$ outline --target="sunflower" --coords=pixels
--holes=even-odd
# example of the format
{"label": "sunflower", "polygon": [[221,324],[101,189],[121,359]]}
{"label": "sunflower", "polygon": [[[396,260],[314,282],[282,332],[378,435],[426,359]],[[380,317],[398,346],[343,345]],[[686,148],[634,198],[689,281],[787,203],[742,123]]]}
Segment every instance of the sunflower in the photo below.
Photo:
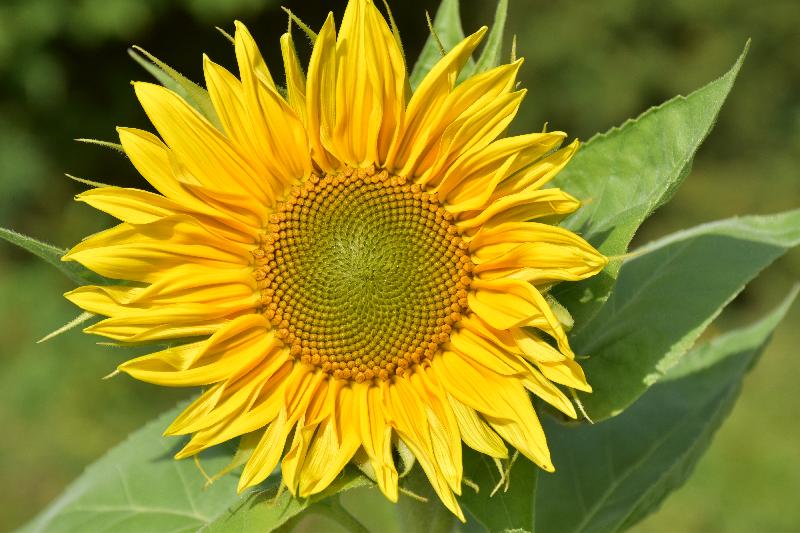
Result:
{"label": "sunflower", "polygon": [[306,73],[300,64],[290,32],[281,37],[286,89],[275,82],[247,28],[237,22],[234,40],[239,77],[204,57],[204,75],[211,112],[201,113],[176,93],[151,83],[134,83],[135,94],[160,136],[131,128],[118,128],[121,145],[137,170],[158,192],[106,186],[81,193],[77,199],[118,218],[121,224],[83,240],[64,256],[120,284],[82,287],[65,294],[79,308],[106,317],[85,330],[127,344],[159,344],[167,348],[123,363],[117,369],[141,381],[167,386],[200,386],[205,390],[167,429],[166,434],[192,436],[176,458],[185,458],[237,437],[243,463],[239,491],[263,482],[280,462],[283,482],[295,496],[306,497],[323,491],[350,461],[359,465],[392,502],[398,498],[398,471],[392,455],[399,446],[411,451],[444,504],[463,521],[457,499],[462,481],[462,443],[493,458],[508,458],[506,442],[545,470],[553,471],[546,440],[528,391],[574,419],[576,411],[562,389],[590,390],[547,293],[555,283],[587,278],[602,270],[607,260],[579,236],[551,224],[579,208],[579,201],[560,189],[543,187],[565,166],[578,148],[577,141],[562,148],[563,131],[504,136],[526,92],[515,87],[521,59],[455,82],[487,30],[483,27],[442,56],[411,95],[401,43],[371,0],[349,0],[338,34],[331,13],[316,36]]}

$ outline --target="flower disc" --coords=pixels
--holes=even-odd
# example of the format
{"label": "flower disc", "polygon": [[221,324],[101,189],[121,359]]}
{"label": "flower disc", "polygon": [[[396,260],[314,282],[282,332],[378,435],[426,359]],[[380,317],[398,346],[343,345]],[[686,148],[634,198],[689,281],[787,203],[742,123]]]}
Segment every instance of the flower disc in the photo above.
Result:
{"label": "flower disc", "polygon": [[271,219],[273,232],[266,238],[267,244],[254,252],[260,266],[255,275],[260,282],[265,315],[278,330],[278,336],[291,346],[291,354],[339,378],[361,381],[406,373],[412,366],[434,356],[467,306],[468,273],[472,268],[466,245],[453,222],[454,217],[441,206],[435,196],[422,192],[421,187],[370,168],[357,171],[347,168],[344,172],[322,177],[314,176],[301,188],[294,189],[289,200],[281,204]]}

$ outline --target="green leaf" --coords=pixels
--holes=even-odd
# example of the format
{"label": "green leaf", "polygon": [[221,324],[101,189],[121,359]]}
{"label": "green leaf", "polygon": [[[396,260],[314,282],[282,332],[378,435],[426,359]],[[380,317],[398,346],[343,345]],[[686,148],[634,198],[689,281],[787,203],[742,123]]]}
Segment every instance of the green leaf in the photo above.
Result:
{"label": "green leaf", "polygon": [[254,531],[269,532],[281,526],[291,519],[314,505],[324,505],[322,501],[331,496],[354,488],[367,486],[372,483],[350,464],[345,470],[324,492],[304,500],[296,499],[286,490],[279,491],[277,476],[265,487],[262,483],[262,490],[252,493],[248,497],[232,506],[203,528],[204,532]]}
{"label": "green leaf", "polygon": [[782,304],[755,325],[726,334],[696,348],[657,385],[652,388],[642,399],[620,416],[597,425],[562,426],[547,420],[546,430],[557,471],[553,474],[542,474],[537,495],[537,531],[541,533],[598,532],[626,530],[654,510],[668,494],[684,482],[709,444],[713,435],[732,408],[741,387],[741,380],[767,344],[772,332],[787,312],[799,292],[796,287]]}
{"label": "green leaf", "polygon": [[[254,490],[242,496],[237,494],[238,473],[227,473],[206,488],[206,477],[191,459],[177,461],[172,457],[185,444],[186,439],[165,438],[161,433],[187,404],[176,407],[138,430],[92,465],[49,506],[37,517],[23,528],[22,532],[143,531],[218,531],[240,530],[271,531],[304,510],[311,504],[339,492],[371,483],[353,467],[348,467],[323,494],[307,500],[296,500],[285,490],[279,493],[280,475],[278,470]],[[201,467],[210,474],[222,471],[230,462],[234,452],[233,447],[229,444],[210,449],[200,456]]]}
{"label": "green leaf", "polygon": [[463,69],[460,75],[461,79],[484,72],[499,65],[501,61],[502,50],[508,7],[508,0],[499,0],[496,10],[494,22],[486,40],[480,56],[472,68],[468,65]]}
{"label": "green leaf", "polygon": [[[435,17],[433,26],[436,36],[430,34],[415,64],[409,79],[412,90],[416,88],[425,76],[442,57],[436,37],[438,38],[445,50],[449,51],[465,38],[459,10],[459,0],[442,0]],[[474,61],[470,58],[464,69],[474,69]]]}
{"label": "green leaf", "polygon": [[[499,469],[491,458],[465,447],[464,452],[465,477],[477,484],[480,490],[476,493],[471,487],[464,487],[460,500],[473,519],[490,532],[502,532],[508,530],[519,529],[530,532],[534,531],[534,499],[537,487],[538,467],[522,456],[517,459],[510,470],[508,480],[502,479]],[[508,481],[508,491],[504,485]]]}
{"label": "green leaf", "polygon": [[163,85],[177,94],[185,100],[218,129],[223,129],[207,91],[159,59],[143,49],[138,47],[134,47],[128,50],[129,55],[140,65],[152,75]]}
{"label": "green leaf", "polygon": [[734,218],[704,225],[666,237],[640,249],[623,265],[614,291],[600,312],[586,322],[578,323],[573,331],[572,343],[576,353],[590,356],[582,365],[594,390],[592,394],[581,394],[581,400],[592,418],[596,421],[619,413],[662,377],[668,369],[680,360],[714,318],[759,272],[791,248],[800,244],[800,209],[774,215]]}
{"label": "green leaf", "polygon": [[[564,226],[579,233],[607,256],[618,256],[625,253],[636,230],[649,215],[670,199],[691,168],[694,155],[714,125],[716,118],[734,83],[748,50],[749,42],[738,60],[726,74],[686,97],[679,96],[606,133],[592,137],[558,176],[554,183],[581,200],[585,206],[565,221]],[[612,288],[618,273],[620,262],[612,260],[604,272],[586,281],[558,286],[554,292],[558,300],[568,308],[579,325],[599,310]]]}
{"label": "green leaf", "polygon": [[26,250],[54,266],[75,283],[79,285],[84,285],[88,283],[104,283],[104,278],[90,271],[78,263],[72,262],[62,262],[61,258],[67,251],[6,228],[0,228],[0,238],[8,242]]}
{"label": "green leaf", "polygon": [[[24,532],[143,531],[194,531],[212,522],[230,506],[241,499],[236,493],[237,477],[233,475],[224,476],[205,490],[205,480],[192,460],[177,461],[172,457],[184,441],[163,437],[161,433],[185,406],[179,406],[138,430],[87,469],[64,493],[30,523],[23,528]],[[221,446],[206,453],[200,458],[203,466],[209,473],[221,470],[230,459],[230,451]]]}

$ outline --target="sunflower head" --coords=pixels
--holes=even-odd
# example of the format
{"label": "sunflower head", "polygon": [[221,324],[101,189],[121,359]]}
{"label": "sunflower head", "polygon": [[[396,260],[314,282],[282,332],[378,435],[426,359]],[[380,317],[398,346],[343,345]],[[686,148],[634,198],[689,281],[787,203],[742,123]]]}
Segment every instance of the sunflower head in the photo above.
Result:
{"label": "sunflower head", "polygon": [[562,131],[504,136],[526,92],[515,88],[521,60],[486,70],[457,83],[458,75],[486,32],[483,27],[442,56],[412,94],[399,41],[371,0],[350,0],[338,32],[331,14],[316,37],[307,69],[299,63],[290,32],[281,36],[286,89],[279,89],[248,30],[238,22],[234,39],[238,77],[205,57],[205,91],[197,87],[189,102],[168,88],[137,82],[134,91],[159,135],[124,127],[118,130],[125,153],[155,191],[106,187],[86,191],[77,198],[120,219],[121,224],[84,240],[64,256],[121,283],[78,288],[65,296],[87,311],[107,317],[86,330],[125,343],[165,343],[171,347],[128,361],[118,369],[140,380],[167,386],[200,386],[206,389],[168,428],[167,434],[192,436],[177,458],[187,457],[227,440],[238,439],[244,466],[239,485],[240,491],[264,481],[280,462],[283,480],[291,492],[303,498],[324,490],[348,462],[357,462],[391,501],[398,498],[398,474],[391,451],[401,445],[412,452],[446,506],[463,519],[455,494],[461,494],[461,442],[494,458],[506,458],[508,443],[544,469],[553,470],[545,437],[529,397],[529,391],[573,418],[577,415],[563,389],[591,390],[569,346],[564,327],[548,303],[547,292],[557,282],[581,280],[600,271],[607,261],[579,236],[551,224],[578,208],[579,202],[558,188],[542,188],[568,163],[579,143],[560,148],[566,136]]}

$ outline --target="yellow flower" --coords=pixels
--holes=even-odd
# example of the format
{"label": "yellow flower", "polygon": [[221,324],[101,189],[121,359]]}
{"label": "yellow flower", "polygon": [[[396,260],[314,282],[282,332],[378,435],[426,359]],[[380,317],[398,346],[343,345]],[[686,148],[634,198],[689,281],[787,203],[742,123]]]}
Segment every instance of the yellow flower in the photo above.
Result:
{"label": "yellow flower", "polygon": [[577,235],[549,224],[576,210],[579,201],[557,188],[542,188],[568,163],[579,143],[558,149],[566,136],[562,131],[504,137],[526,91],[515,89],[520,60],[456,82],[458,74],[484,35],[485,27],[463,40],[434,66],[412,95],[400,44],[371,0],[349,0],[338,35],[331,14],[316,38],[306,75],[302,72],[290,34],[281,36],[287,90],[279,90],[246,27],[236,24],[235,47],[239,78],[205,57],[205,82],[220,129],[172,91],[149,83],[135,83],[135,93],[160,136],[120,127],[120,142],[135,167],[159,193],[114,187],[91,189],[77,198],[122,220],[118,226],[87,238],[64,256],[124,285],[80,287],[65,296],[84,310],[107,317],[85,331],[126,343],[170,342],[172,347],[123,363],[118,369],[138,379],[165,386],[200,386],[206,389],[168,428],[167,435],[192,435],[178,459],[237,437],[247,458],[238,489],[260,484],[281,462],[283,481],[293,494],[304,497],[323,491],[350,461],[360,464],[392,502],[398,498],[398,475],[391,450],[402,443],[412,452],[445,505],[463,520],[457,500],[462,480],[461,442],[496,459],[508,457],[505,441],[548,472],[553,470],[545,438],[527,390],[574,418],[575,409],[560,387],[591,391],[560,323],[543,295],[554,283],[584,279],[602,270],[607,260]]}

